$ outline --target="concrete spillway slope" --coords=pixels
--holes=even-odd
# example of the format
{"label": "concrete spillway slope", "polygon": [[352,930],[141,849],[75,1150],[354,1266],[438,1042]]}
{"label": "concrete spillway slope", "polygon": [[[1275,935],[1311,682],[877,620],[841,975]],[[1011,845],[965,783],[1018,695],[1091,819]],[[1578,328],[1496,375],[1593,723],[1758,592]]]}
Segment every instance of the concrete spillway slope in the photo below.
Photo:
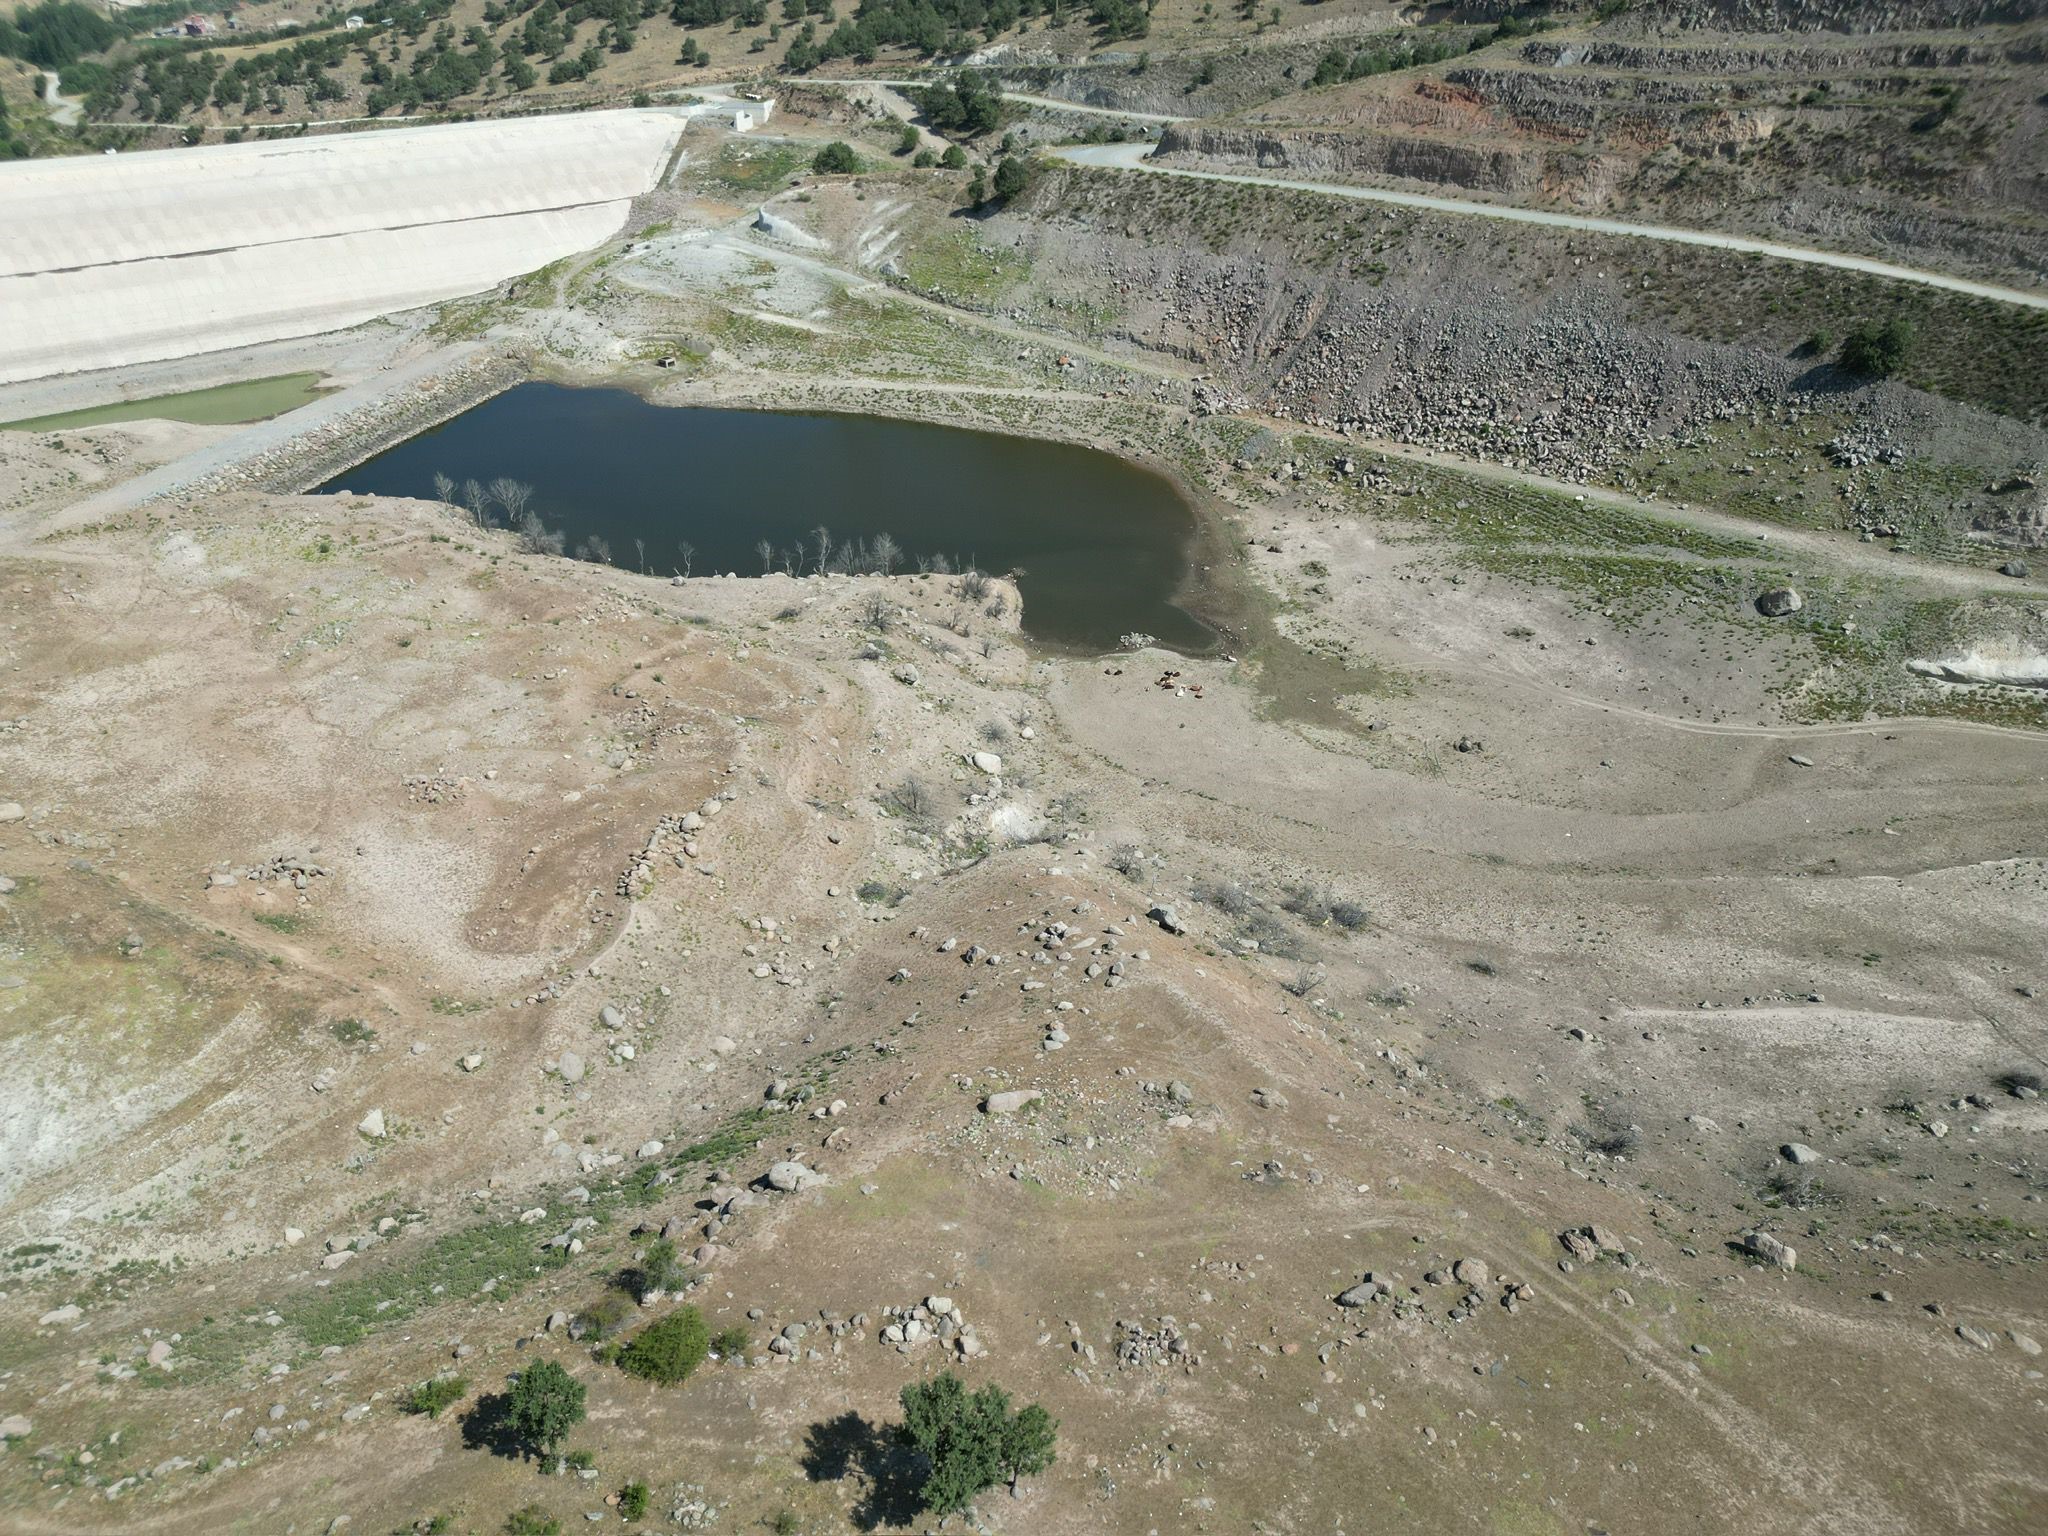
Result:
{"label": "concrete spillway slope", "polygon": [[346,327],[377,316],[473,292],[600,242],[622,226],[631,200],[653,186],[684,124],[669,113],[618,111],[0,165],[0,383],[175,357]]}

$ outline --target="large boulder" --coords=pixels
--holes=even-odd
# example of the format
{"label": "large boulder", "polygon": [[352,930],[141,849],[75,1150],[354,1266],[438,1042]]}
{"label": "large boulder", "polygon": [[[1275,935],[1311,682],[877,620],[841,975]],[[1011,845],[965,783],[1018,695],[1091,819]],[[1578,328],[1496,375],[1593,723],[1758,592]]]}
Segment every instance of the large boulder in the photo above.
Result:
{"label": "large boulder", "polygon": [[1006,1115],[1018,1113],[1032,1105],[1042,1101],[1044,1095],[1039,1089],[1003,1091],[992,1095],[985,1102],[985,1110],[990,1114]]}
{"label": "large boulder", "polygon": [[766,1181],[774,1189],[784,1192],[797,1192],[814,1183],[822,1181],[823,1175],[799,1162],[785,1160],[774,1163],[766,1173]]}
{"label": "large boulder", "polygon": [[1773,1265],[1788,1270],[1796,1268],[1796,1249],[1770,1233],[1753,1231],[1744,1236],[1741,1243],[1744,1251]]}
{"label": "large boulder", "polygon": [[1787,587],[1767,589],[1755,599],[1756,610],[1763,616],[1773,618],[1788,616],[1801,610],[1804,605],[1802,596],[1794,589]]}

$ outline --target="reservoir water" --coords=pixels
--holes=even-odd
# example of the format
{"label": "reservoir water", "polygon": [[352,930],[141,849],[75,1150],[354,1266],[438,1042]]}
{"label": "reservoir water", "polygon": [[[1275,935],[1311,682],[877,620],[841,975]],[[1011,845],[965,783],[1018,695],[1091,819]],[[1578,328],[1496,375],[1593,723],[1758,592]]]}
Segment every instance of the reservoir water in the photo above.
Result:
{"label": "reservoir water", "polygon": [[524,383],[337,476],[319,490],[433,499],[437,475],[486,486],[500,477],[531,487],[531,511],[575,551],[626,569],[704,576],[816,567],[820,528],[826,530],[829,566],[856,564],[886,534],[901,551],[895,570],[945,566],[1018,574],[1026,633],[1045,646],[1082,651],[1111,650],[1126,632],[1143,632],[1185,652],[1206,649],[1217,636],[1178,604],[1197,530],[1195,515],[1168,480],[1108,453],[1060,443],[873,417],[656,406],[625,390]]}

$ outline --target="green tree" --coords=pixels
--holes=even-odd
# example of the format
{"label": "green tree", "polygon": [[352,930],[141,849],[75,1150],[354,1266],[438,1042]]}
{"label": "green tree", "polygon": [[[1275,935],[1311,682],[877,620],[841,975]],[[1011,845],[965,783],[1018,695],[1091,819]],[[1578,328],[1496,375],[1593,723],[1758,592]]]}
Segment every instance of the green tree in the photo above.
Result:
{"label": "green tree", "polygon": [[1914,339],[1912,327],[1904,318],[1895,317],[1881,325],[1865,324],[1850,332],[1844,342],[1840,356],[1842,366],[1852,372],[1871,377],[1888,377],[1899,371],[1907,360]]}
{"label": "green tree", "polygon": [[834,141],[818,151],[812,162],[813,171],[820,174],[852,174],[860,170],[860,161],[851,147],[844,142]]}
{"label": "green tree", "polygon": [[967,165],[967,156],[961,146],[954,144],[947,147],[940,160],[940,164],[948,169],[961,169]]}
{"label": "green tree", "polygon": [[1020,156],[1010,155],[1004,157],[997,166],[993,182],[993,194],[996,201],[1005,202],[1026,190],[1032,178],[1032,168],[1029,161]]}
{"label": "green tree", "polygon": [[967,1509],[981,1492],[1006,1479],[1014,1492],[1018,1479],[1044,1471],[1054,1460],[1057,1423],[1035,1403],[1013,1413],[1008,1395],[993,1383],[970,1394],[958,1377],[948,1371],[928,1382],[908,1384],[900,1393],[905,1416],[902,1432],[905,1442],[925,1457],[928,1467],[919,1494],[925,1507],[941,1517]]}
{"label": "green tree", "polygon": [[913,124],[905,123],[900,134],[896,153],[900,156],[912,155],[918,148],[920,143],[920,133]]}
{"label": "green tree", "polygon": [[650,1325],[620,1349],[616,1362],[629,1373],[664,1385],[680,1384],[701,1364],[710,1349],[709,1336],[702,1316],[695,1307],[685,1306]]}
{"label": "green tree", "polygon": [[1056,1434],[1059,1423],[1039,1404],[1029,1404],[1012,1416],[1004,1426],[999,1455],[1002,1468],[1014,1495],[1020,1478],[1039,1475],[1049,1468],[1056,1458]]}
{"label": "green tree", "polygon": [[529,1366],[518,1378],[510,1394],[509,1423],[516,1436],[543,1456],[555,1452],[570,1431],[585,1418],[585,1387],[558,1363],[543,1359]]}

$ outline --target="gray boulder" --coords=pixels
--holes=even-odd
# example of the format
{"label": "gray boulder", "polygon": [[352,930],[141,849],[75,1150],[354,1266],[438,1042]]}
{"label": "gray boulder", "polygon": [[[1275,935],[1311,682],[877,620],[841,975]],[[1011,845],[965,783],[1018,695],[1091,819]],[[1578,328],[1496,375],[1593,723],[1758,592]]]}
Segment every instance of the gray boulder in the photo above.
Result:
{"label": "gray boulder", "polygon": [[1788,1270],[1796,1268],[1796,1249],[1770,1233],[1754,1231],[1745,1235],[1741,1242],[1744,1251],[1773,1265]]}
{"label": "gray boulder", "polygon": [[1801,610],[1804,605],[1802,596],[1794,589],[1787,587],[1767,589],[1754,600],[1757,611],[1764,616],[1773,618],[1788,616]]}

